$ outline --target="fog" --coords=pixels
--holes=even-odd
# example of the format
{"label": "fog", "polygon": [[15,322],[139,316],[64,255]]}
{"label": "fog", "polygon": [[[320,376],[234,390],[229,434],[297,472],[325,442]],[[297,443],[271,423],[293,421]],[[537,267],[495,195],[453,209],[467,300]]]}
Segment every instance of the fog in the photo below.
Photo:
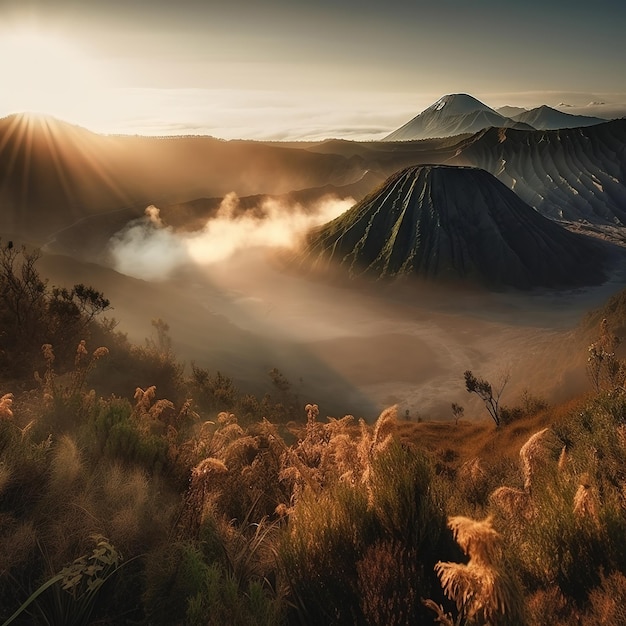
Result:
{"label": "fog", "polygon": [[326,415],[356,414],[372,421],[384,407],[394,404],[412,419],[451,419],[451,402],[464,405],[467,419],[488,418],[479,400],[465,391],[462,373],[469,369],[495,383],[506,373],[511,377],[501,402],[515,406],[524,390],[551,401],[562,400],[589,387],[585,375],[586,346],[572,332],[586,311],[600,305],[625,284],[619,276],[599,287],[562,292],[487,292],[451,289],[410,281],[394,285],[346,282],[337,276],[322,279],[296,272],[276,250],[297,246],[308,227],[327,220],[344,211],[350,203],[329,200],[314,207],[287,207],[267,202],[248,215],[237,215],[237,197],[232,193],[224,199],[217,215],[196,232],[180,232],[164,224],[156,207],[148,207],[145,217],[134,221],[112,237],[110,247],[112,262],[117,271],[140,279],[118,291],[123,280],[113,279],[105,291],[115,304],[114,314],[136,342],[149,335],[149,319],[160,316],[170,324],[174,347],[180,359],[231,375],[242,388],[256,393],[269,388],[268,371],[276,366],[291,382],[303,405],[315,401]]}
{"label": "fog", "polygon": [[111,238],[109,249],[112,265],[118,272],[131,276],[148,280],[160,280],[169,278],[176,270],[190,263],[206,266],[220,262],[249,248],[292,248],[297,247],[305,233],[311,228],[329,221],[346,211],[355,201],[351,198],[340,200],[330,196],[306,208],[300,204],[288,205],[278,199],[266,198],[252,210],[241,213],[238,195],[232,191],[224,197],[215,217],[207,220],[203,228],[194,232],[177,231],[162,220],[159,209],[152,205],[146,208],[144,217],[134,220]]}

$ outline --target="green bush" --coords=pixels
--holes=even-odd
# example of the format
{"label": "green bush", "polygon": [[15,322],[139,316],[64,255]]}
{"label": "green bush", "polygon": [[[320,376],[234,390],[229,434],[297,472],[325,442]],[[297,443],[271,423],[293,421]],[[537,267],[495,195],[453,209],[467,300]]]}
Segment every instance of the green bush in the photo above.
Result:
{"label": "green bush", "polygon": [[[403,623],[421,623],[426,612],[420,601],[420,597],[429,597],[436,582],[433,571],[445,522],[445,512],[432,487],[432,471],[428,462],[422,454],[394,442],[374,458],[368,478],[363,482],[353,485],[336,481],[319,494],[307,489],[295,506],[281,540],[278,553],[298,616],[304,623],[351,624],[379,623],[393,614]],[[396,577],[397,567],[405,572],[408,578]]]}

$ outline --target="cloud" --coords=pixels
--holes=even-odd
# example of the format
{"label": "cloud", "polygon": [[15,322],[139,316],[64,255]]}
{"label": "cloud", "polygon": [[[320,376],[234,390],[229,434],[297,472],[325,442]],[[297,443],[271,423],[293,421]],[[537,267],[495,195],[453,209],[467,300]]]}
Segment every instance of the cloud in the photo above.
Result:
{"label": "cloud", "polygon": [[207,265],[220,262],[247,248],[296,248],[309,229],[334,219],[353,205],[355,201],[351,198],[340,200],[329,195],[313,205],[290,204],[271,198],[265,199],[252,209],[242,210],[237,196],[233,191],[225,196],[215,216],[207,221],[201,230],[190,232],[180,232],[165,224],[158,208],[152,205],[146,208],[144,217],[134,220],[112,237],[109,243],[109,253],[113,267],[121,273],[150,281],[166,279],[182,266],[189,263]]}
{"label": "cloud", "polygon": [[110,90],[103,96],[97,111],[72,120],[97,132],[164,136],[193,134],[214,136],[224,139],[283,140],[304,140],[315,141],[331,137],[341,137],[359,140],[372,140],[384,136],[413,117],[440,96],[436,94],[419,97],[411,93],[384,93],[374,92],[338,93],[330,90],[324,93],[292,92],[252,89],[191,89],[122,88]]}

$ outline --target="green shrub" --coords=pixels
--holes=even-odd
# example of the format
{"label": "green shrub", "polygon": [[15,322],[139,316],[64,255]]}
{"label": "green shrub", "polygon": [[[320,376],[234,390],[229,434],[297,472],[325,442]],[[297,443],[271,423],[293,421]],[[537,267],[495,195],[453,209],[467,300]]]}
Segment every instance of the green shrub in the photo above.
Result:
{"label": "green shrub", "polygon": [[[280,562],[290,586],[292,600],[299,618],[306,623],[380,623],[392,614],[403,623],[422,623],[426,612],[419,599],[429,596],[436,581],[433,571],[445,522],[443,506],[433,489],[431,466],[422,454],[396,443],[392,443],[376,454],[364,481],[353,485],[336,481],[319,494],[307,488],[296,503],[280,542],[278,552]],[[395,576],[397,567],[406,572],[408,579]]]}
{"label": "green shrub", "polygon": [[358,580],[357,563],[368,545],[375,542],[377,533],[374,517],[369,508],[366,490],[339,483],[318,495],[307,489],[300,497],[289,519],[289,524],[278,547],[279,559],[291,591],[291,598],[301,622],[330,624],[351,623],[363,623]]}

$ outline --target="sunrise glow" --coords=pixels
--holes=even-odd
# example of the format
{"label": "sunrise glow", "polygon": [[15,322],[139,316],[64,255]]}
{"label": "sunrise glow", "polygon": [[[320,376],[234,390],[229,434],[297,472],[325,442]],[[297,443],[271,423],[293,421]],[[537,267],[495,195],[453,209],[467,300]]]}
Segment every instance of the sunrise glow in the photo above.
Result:
{"label": "sunrise glow", "polygon": [[[564,105],[569,113],[616,118],[626,113],[626,87],[619,63],[622,42],[619,16],[594,8],[546,7],[540,24],[523,5],[511,5],[503,12],[493,0],[485,0],[481,9],[453,0],[445,7],[427,3],[394,3],[388,7],[351,2],[296,5],[278,0],[261,5],[245,0],[234,0],[225,7],[185,0],[175,6],[161,3],[50,2],[6,0],[0,10],[0,117],[25,111],[50,115],[100,133],[155,135],[209,135],[226,139],[287,140],[318,140],[331,137],[359,140],[379,140],[447,93],[470,93],[493,108],[511,104],[527,108]],[[532,47],[520,33],[535,33]]]}
{"label": "sunrise glow", "polygon": [[103,79],[80,48],[60,37],[33,29],[21,29],[4,33],[0,39],[0,63],[3,80],[3,92],[2,97],[4,106],[17,112],[25,111],[50,114],[69,119],[73,119],[80,116],[80,111],[86,106],[93,108],[93,104],[98,96],[97,92],[103,87]]}

